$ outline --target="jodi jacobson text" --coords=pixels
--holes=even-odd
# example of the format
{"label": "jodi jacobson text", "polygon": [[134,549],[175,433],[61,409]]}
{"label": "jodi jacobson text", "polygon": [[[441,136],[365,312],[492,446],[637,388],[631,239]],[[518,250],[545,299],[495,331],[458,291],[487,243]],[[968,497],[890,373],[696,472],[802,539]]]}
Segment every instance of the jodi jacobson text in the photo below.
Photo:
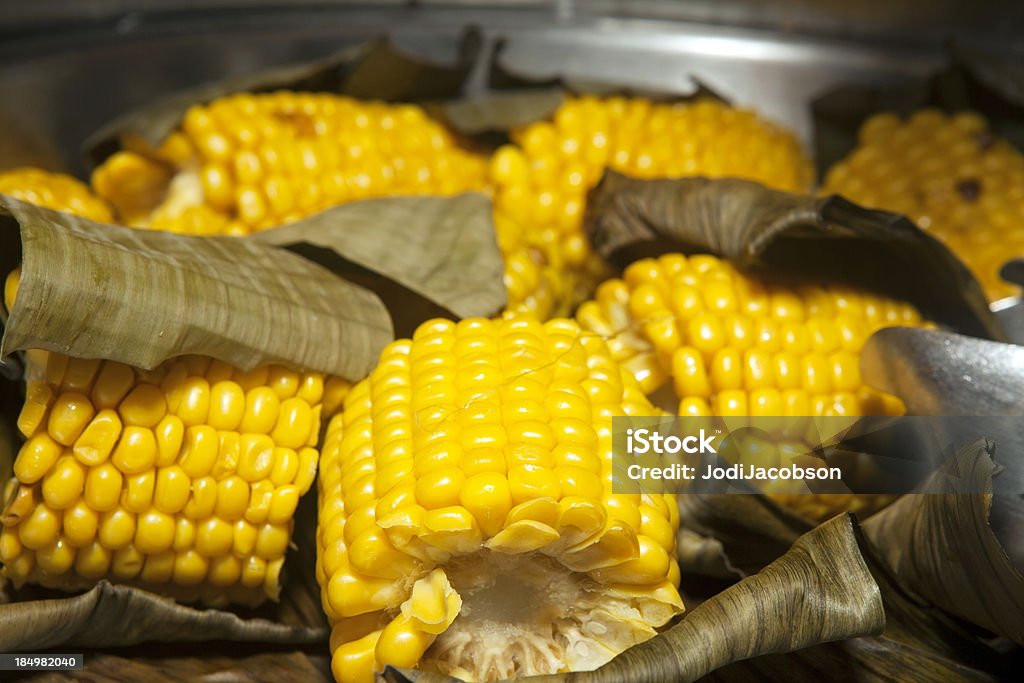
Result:
{"label": "jodi jacobson text", "polygon": [[[779,467],[769,467],[736,464],[729,466],[718,466],[708,465],[698,478],[704,480],[739,481],[808,480],[842,480],[842,473],[839,467],[803,467],[795,464]],[[645,467],[635,464],[627,467],[627,476],[633,480],[696,480],[698,476],[697,467],[675,463],[664,467]]]}

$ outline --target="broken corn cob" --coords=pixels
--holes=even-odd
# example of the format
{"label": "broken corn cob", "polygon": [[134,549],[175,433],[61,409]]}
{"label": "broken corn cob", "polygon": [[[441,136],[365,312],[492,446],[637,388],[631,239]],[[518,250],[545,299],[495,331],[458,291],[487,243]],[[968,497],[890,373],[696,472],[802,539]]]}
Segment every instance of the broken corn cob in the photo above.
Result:
{"label": "broken corn cob", "polygon": [[[845,287],[775,279],[743,273],[729,262],[709,255],[666,254],[659,258],[636,261],[626,268],[623,279],[611,279],[599,286],[595,300],[584,303],[576,314],[581,327],[607,339],[613,357],[637,379],[646,394],[662,399],[670,392],[678,415],[739,417],[900,415],[905,411],[901,400],[868,387],[860,378],[859,353],[871,333],[887,325],[928,326],[913,305]],[[855,504],[848,495],[779,495],[775,499],[813,519],[821,519],[849,506],[867,511],[891,500],[886,496],[858,497]],[[808,448],[801,446],[794,453],[804,453]]]}
{"label": "broken corn cob", "polygon": [[581,226],[586,196],[607,167],[635,177],[648,178],[701,175],[712,177],[734,176],[756,180],[769,186],[790,191],[808,191],[812,181],[812,168],[794,135],[761,119],[750,110],[736,108],[712,99],[663,105],[641,97],[571,97],[555,111],[552,120],[533,123],[514,134],[515,143],[498,149],[488,166],[498,214],[531,229],[526,238],[543,285],[539,302],[529,300],[530,293],[510,290],[514,298],[526,300],[532,308],[564,316],[591,294],[596,283],[608,273],[590,246]]}
{"label": "broken corn cob", "polygon": [[63,174],[48,172],[40,169],[25,167],[0,173],[0,193],[43,207],[75,214],[100,222],[112,223],[111,212],[103,200],[94,195],[87,186],[74,178]]}
{"label": "broken corn cob", "polygon": [[496,320],[432,321],[422,325],[411,340],[392,342],[369,378],[354,387],[328,429],[318,482],[320,497],[317,574],[331,627],[332,669],[338,682],[368,681],[386,665],[438,670],[470,681],[595,668],[628,647],[649,637],[682,609],[674,550],[678,513],[673,495],[614,495],[611,491],[611,415],[652,415],[654,410],[633,379],[615,363],[601,338],[581,334],[577,323],[559,318],[545,323],[525,317]]}
{"label": "broken corn cob", "polygon": [[[17,424],[26,441],[18,453],[0,517],[0,560],[3,574],[17,586],[27,582],[67,590],[86,588],[103,578],[139,586],[182,600],[253,605],[279,596],[281,570],[290,539],[296,505],[315,479],[324,379],[319,373],[298,373],[273,364],[246,373],[218,361],[191,355],[169,361],[150,373],[117,362],[75,359],[49,352],[43,378],[27,382],[26,399]],[[9,310],[16,292],[16,270],[5,288]]]}
{"label": "broken corn cob", "polygon": [[1000,279],[999,270],[1008,259],[1024,257],[1024,156],[1006,141],[996,138],[981,115],[970,111],[948,115],[933,109],[924,109],[903,120],[891,113],[877,114],[862,124],[858,148],[828,171],[823,188],[826,193],[839,193],[862,205],[902,213],[942,241],[962,259],[980,281],[991,301],[1019,293],[1020,289]]}

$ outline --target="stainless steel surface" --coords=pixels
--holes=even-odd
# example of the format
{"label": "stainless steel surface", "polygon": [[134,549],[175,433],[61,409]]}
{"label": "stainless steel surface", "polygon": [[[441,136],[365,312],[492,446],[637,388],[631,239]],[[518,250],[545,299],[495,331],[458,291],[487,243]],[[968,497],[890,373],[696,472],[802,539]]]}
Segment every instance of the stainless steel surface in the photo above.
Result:
{"label": "stainless steel surface", "polygon": [[1024,346],[988,341],[945,332],[912,328],[885,328],[874,334],[867,342],[861,356],[861,372],[865,381],[876,388],[902,397],[910,415],[966,415],[1007,416],[1024,415]]}
{"label": "stainless steel surface", "polygon": [[[754,106],[810,140],[808,100],[828,89],[846,82],[885,82],[926,73],[944,60],[934,41],[849,41],[787,26],[741,28],[709,23],[623,18],[625,3],[509,3],[469,8],[467,3],[410,7],[403,3],[376,3],[370,8],[329,1],[315,6],[256,1],[243,12],[236,2],[220,1],[204,11],[181,9],[191,5],[166,2],[96,2],[71,4],[42,1],[35,12],[11,10],[12,3],[0,4],[5,17],[0,27],[0,125],[5,132],[0,148],[0,168],[28,162],[84,172],[76,147],[93,130],[120,112],[176,89],[265,67],[319,57],[352,43],[386,32],[411,53],[434,59],[451,59],[466,24],[478,25],[486,39],[506,41],[502,63],[513,71],[532,76],[564,76],[570,79],[689,92],[695,77],[741,104]],[[753,24],[764,23],[749,3],[725,3]],[[688,15],[728,19],[705,3],[697,3],[705,10]],[[787,16],[802,3],[775,0]],[[678,3],[647,3],[649,7],[678,10]]]}

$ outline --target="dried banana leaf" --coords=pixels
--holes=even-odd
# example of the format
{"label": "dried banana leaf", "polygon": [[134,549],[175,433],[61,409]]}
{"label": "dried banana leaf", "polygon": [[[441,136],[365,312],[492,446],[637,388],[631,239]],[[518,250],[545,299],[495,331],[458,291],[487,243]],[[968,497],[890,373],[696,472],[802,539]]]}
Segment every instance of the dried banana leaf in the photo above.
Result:
{"label": "dried banana leaf", "polygon": [[[741,495],[685,494],[678,497],[680,512],[680,531],[677,537],[677,557],[683,575],[697,574],[714,578],[738,578],[752,575],[783,554],[802,535],[814,526],[811,522],[776,504],[767,497],[758,495]],[[731,571],[729,576],[719,571],[723,566]],[[716,545],[721,554],[721,559],[716,559]]]}
{"label": "dried banana leaf", "polygon": [[6,326],[0,355],[27,348],[41,348],[78,357],[112,359],[150,370],[170,356],[193,353],[214,357],[246,370],[273,361],[357,379],[370,370],[380,350],[392,339],[391,321],[382,302],[371,292],[346,281],[301,257],[245,239],[193,237],[104,225],[78,217],[41,208],[2,196],[0,206],[15,220],[0,218],[0,240],[6,253],[14,253],[20,235],[23,273],[18,297]]}
{"label": "dried banana leaf", "polygon": [[[993,444],[983,440],[961,450],[922,486],[932,493],[906,496],[865,522],[864,529],[893,573],[929,602],[950,613],[1021,645],[1024,641],[1024,572],[1013,564],[988,524],[993,476],[1000,470],[992,460]],[[987,491],[983,496],[972,492]]]}
{"label": "dried banana leaf", "polygon": [[815,129],[815,156],[820,177],[835,163],[847,155],[857,144],[859,127],[871,116],[882,111],[908,115],[921,108],[934,107],[950,112],[973,110],[986,115],[992,131],[1024,151],[1024,72],[1019,63],[1002,60],[960,47],[952,51],[949,65],[927,78],[913,79],[876,86],[853,85],[838,88],[814,100],[811,106]]}
{"label": "dried banana leaf", "polygon": [[340,52],[316,62],[276,68],[204,85],[178,93],[120,116],[89,137],[83,146],[88,160],[95,166],[121,148],[127,140],[140,140],[155,147],[178,125],[188,108],[197,103],[205,103],[227,95],[243,92],[269,92],[282,89],[337,93],[359,98],[392,101],[412,101],[453,98],[460,93],[476,59],[475,40],[466,39],[459,63],[452,65],[434,65],[399,51],[386,39],[381,38]]}
{"label": "dried banana leaf", "polygon": [[[395,317],[399,334],[411,333],[410,327],[433,315],[444,314],[465,317],[495,315],[506,305],[506,294],[502,278],[503,262],[497,243],[490,202],[483,194],[468,193],[452,197],[399,197],[358,202],[333,208],[296,223],[254,234],[249,239],[260,243],[285,247],[319,263],[348,279],[370,287],[383,298]],[[402,287],[392,292],[381,287],[380,278],[365,278],[366,271],[379,273]],[[427,299],[435,307],[417,307],[413,301],[418,296]],[[396,317],[407,313],[410,320],[400,322]]]}
{"label": "dried banana leaf", "polygon": [[327,683],[333,680],[326,662],[315,659],[301,652],[265,652],[251,653],[244,656],[234,653],[230,656],[208,654],[221,651],[219,643],[202,651],[163,655],[149,647],[128,657],[121,651],[116,654],[85,652],[85,667],[75,671],[39,673],[15,678],[22,683],[68,683],[79,681],[94,683],[248,683]]}
{"label": "dried banana leaf", "polygon": [[[664,681],[694,681],[726,664],[766,654],[796,650],[817,644],[881,632],[885,622],[880,593],[860,553],[852,516],[840,516],[801,536],[783,557],[690,611],[682,621],[660,635],[630,649],[598,670],[524,679],[534,681],[547,681],[660,683]],[[382,675],[385,681],[415,681],[426,683],[451,680],[442,675],[390,669]]]}
{"label": "dried banana leaf", "polygon": [[816,197],[771,190],[755,182],[737,179],[688,178],[668,180],[638,180],[609,171],[589,196],[586,227],[599,254],[620,264],[669,250],[713,253],[735,261],[743,268],[770,268],[830,281],[838,280],[903,298],[915,303],[927,317],[966,334],[1001,339],[1005,337],[976,280],[951,252],[903,216],[865,209],[837,196]]}
{"label": "dried banana leaf", "polygon": [[281,624],[262,619],[243,619],[227,611],[198,609],[176,604],[172,600],[141,590],[102,581],[90,591],[70,598],[16,602],[0,605],[0,650],[7,652],[37,652],[50,647],[104,647],[130,645],[154,640],[200,642],[212,640],[228,640],[291,643],[308,643],[324,640],[326,629]]}

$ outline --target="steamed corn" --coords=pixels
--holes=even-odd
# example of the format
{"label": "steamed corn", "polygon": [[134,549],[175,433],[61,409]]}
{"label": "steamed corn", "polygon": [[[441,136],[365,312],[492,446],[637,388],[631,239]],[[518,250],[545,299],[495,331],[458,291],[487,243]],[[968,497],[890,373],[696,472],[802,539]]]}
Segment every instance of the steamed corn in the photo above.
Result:
{"label": "steamed corn", "polygon": [[[183,600],[251,605],[277,598],[296,505],[315,479],[321,411],[325,400],[324,376],[270,365],[245,373],[222,362],[196,356],[173,359],[149,373],[113,361],[85,360],[48,352],[39,379],[29,379],[17,427],[26,440],[14,462],[14,476],[5,491],[0,548],[3,575],[19,586],[27,582],[67,590],[86,588],[103,578],[142,587]],[[5,289],[9,309],[16,293],[16,270]],[[339,401],[345,391],[334,386],[330,399]]]}
{"label": "steamed corn", "polygon": [[[708,255],[667,254],[657,259],[643,259],[628,266],[622,279],[610,279],[599,286],[595,300],[583,304],[576,315],[582,327],[607,339],[613,357],[637,379],[647,396],[672,396],[674,410],[678,415],[736,417],[901,415],[905,410],[898,398],[873,390],[860,378],[859,353],[868,337],[883,326],[927,326],[913,305],[846,287],[745,274],[727,261]],[[780,495],[776,499],[816,520],[848,506],[869,508],[884,503],[889,498],[798,495]],[[803,454],[808,447],[799,445],[792,453]]]}
{"label": "steamed corn", "polygon": [[433,321],[420,326],[412,340],[397,340],[386,349],[371,376],[351,389],[342,412],[328,427],[318,483],[320,494],[317,574],[331,627],[332,668],[337,681],[368,681],[386,665],[438,670],[470,681],[595,668],[629,646],[646,639],[682,609],[673,543],[679,516],[672,495],[616,495],[611,492],[611,415],[650,415],[654,411],[631,376],[621,370],[600,338],[582,334],[575,322],[558,319],[544,324],[526,318],[497,320]]}
{"label": "steamed corn", "polygon": [[57,173],[48,172],[40,169],[26,167],[0,172],[0,193],[43,207],[75,214],[100,222],[112,223],[112,216],[109,208],[102,199],[94,195],[88,187],[73,177]]}
{"label": "steamed corn", "polygon": [[903,120],[889,112],[872,116],[861,127],[859,147],[827,172],[823,191],[840,194],[863,205],[904,214],[943,242],[974,272],[992,301],[1019,293],[1019,289],[1000,279],[999,270],[1007,260],[1024,257],[1024,156],[1006,141],[996,138],[981,115],[969,111],[950,115],[926,108]]}
{"label": "steamed corn", "polygon": [[590,295],[597,282],[608,273],[592,249],[581,227],[587,193],[608,168],[639,178],[691,176],[740,177],[759,181],[771,187],[792,191],[807,191],[812,181],[812,167],[796,139],[788,132],[757,117],[751,110],[739,109],[708,98],[689,103],[661,104],[642,97],[570,97],[554,114],[552,120],[533,123],[514,134],[515,144],[498,149],[488,167],[498,213],[530,228],[529,243],[546,291],[556,294],[540,300],[534,308],[564,315]]}

